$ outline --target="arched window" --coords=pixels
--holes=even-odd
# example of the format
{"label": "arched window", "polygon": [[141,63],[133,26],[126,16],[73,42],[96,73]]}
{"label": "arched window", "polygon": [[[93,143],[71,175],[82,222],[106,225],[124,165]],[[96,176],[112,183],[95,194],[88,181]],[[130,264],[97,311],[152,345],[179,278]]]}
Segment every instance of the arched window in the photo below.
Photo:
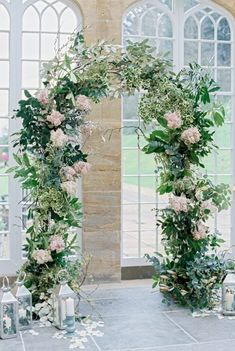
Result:
{"label": "arched window", "polygon": [[[219,150],[213,153],[206,161],[206,174],[217,183],[222,182],[232,184],[233,171],[232,166],[232,153],[233,145],[232,130],[233,126],[232,121],[232,97],[234,93],[232,81],[233,72],[232,51],[232,37],[233,33],[229,16],[223,9],[212,2],[191,0],[145,0],[133,4],[126,12],[123,17],[123,44],[126,45],[128,40],[139,41],[146,39],[156,48],[155,54],[165,54],[172,62],[173,68],[177,71],[192,62],[197,62],[210,72],[221,87],[217,98],[225,105],[227,119],[225,125],[216,132],[215,136],[216,142],[219,146]],[[144,264],[143,253],[152,253],[160,249],[160,234],[156,225],[155,212],[150,209],[165,207],[167,197],[155,195],[155,191],[158,180],[154,172],[155,168],[153,157],[147,155],[143,155],[139,148],[134,126],[141,126],[141,121],[137,116],[138,95],[123,98],[123,126],[128,127],[123,129],[122,142],[122,253],[122,265]],[[230,246],[231,226],[231,215],[230,210],[216,215],[210,225],[212,230],[219,230],[227,241],[227,246]]]}
{"label": "arched window", "polygon": [[13,151],[10,141],[10,136],[20,128],[19,122],[14,120],[10,119],[13,110],[17,107],[17,103],[20,98],[24,97],[23,90],[27,89],[33,92],[38,88],[42,86],[40,74],[43,63],[54,57],[56,49],[62,47],[71,33],[76,29],[80,28],[82,23],[80,11],[71,0],[0,0],[0,273],[13,274],[22,262],[22,244],[25,239],[25,229],[27,225],[27,205],[22,200],[24,196],[19,185],[14,179],[12,175],[6,175],[6,170],[13,162],[12,158]]}

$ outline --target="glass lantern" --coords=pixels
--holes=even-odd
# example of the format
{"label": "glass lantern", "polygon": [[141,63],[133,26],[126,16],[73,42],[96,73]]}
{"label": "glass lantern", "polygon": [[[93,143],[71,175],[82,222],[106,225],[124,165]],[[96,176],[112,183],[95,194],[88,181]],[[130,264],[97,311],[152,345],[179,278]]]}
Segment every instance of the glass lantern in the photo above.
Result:
{"label": "glass lantern", "polygon": [[16,282],[17,287],[15,291],[14,291],[16,299],[18,300],[18,304],[19,330],[30,329],[32,326],[32,295],[28,289],[24,286],[24,283],[26,276],[25,272],[22,278],[19,274],[19,276]]}
{"label": "glass lantern", "polygon": [[13,338],[17,336],[18,334],[18,302],[11,292],[11,288],[10,287],[8,278],[5,276],[3,279],[3,285],[0,294],[0,337],[3,339]]}
{"label": "glass lantern", "polygon": [[229,270],[228,270],[225,278],[222,285],[222,313],[225,315],[231,315],[229,316],[235,315],[235,271]]}
{"label": "glass lantern", "polygon": [[59,272],[58,277],[59,284],[55,289],[53,295],[53,317],[54,325],[59,329],[65,329],[66,327],[66,300],[71,297],[74,301],[74,305],[75,305],[76,297],[76,293],[68,286],[68,282],[66,278],[67,272],[63,270]]}

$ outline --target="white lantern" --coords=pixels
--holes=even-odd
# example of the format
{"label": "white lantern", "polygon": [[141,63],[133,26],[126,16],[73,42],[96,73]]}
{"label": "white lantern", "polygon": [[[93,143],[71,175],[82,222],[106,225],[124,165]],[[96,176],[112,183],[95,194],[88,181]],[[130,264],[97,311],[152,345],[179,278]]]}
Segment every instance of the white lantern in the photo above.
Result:
{"label": "white lantern", "polygon": [[67,275],[67,271],[60,271],[58,276],[59,278],[59,284],[55,289],[53,295],[53,317],[54,325],[59,329],[65,329],[66,327],[66,301],[69,297],[70,298],[74,300],[74,306],[76,299],[76,295],[74,291],[68,286],[67,281],[65,274]]}
{"label": "white lantern", "polygon": [[18,314],[19,320],[18,318],[19,324],[19,328],[20,330],[29,329],[32,327],[32,295],[28,289],[24,286],[24,281],[26,276],[25,272],[24,275],[21,279],[20,274],[16,282],[17,287],[14,293],[18,302]]}
{"label": "white lantern", "polygon": [[222,311],[224,315],[235,315],[235,272],[231,270],[231,271],[228,270],[225,278],[222,285]]}
{"label": "white lantern", "polygon": [[3,285],[0,294],[0,337],[3,339],[13,338],[17,336],[18,334],[18,302],[11,292],[11,288],[10,287],[8,278],[5,276],[3,279]]}

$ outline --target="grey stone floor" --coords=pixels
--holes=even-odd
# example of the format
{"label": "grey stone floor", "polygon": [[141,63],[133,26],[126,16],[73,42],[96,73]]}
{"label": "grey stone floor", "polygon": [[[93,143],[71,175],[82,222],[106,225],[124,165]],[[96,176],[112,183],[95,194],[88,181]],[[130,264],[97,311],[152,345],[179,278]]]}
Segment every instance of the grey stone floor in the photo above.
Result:
{"label": "grey stone floor", "polygon": [[[215,316],[193,318],[190,311],[175,306],[167,307],[161,303],[162,296],[157,292],[153,293],[151,289],[151,281],[132,281],[114,285],[99,286],[94,292],[93,287],[86,288],[86,293],[90,294],[92,305],[85,303],[81,303],[80,312],[84,315],[91,315],[93,321],[100,320],[105,324],[97,329],[104,335],[88,335],[87,340],[84,344],[84,350],[91,351],[116,351],[120,350],[129,351],[235,351],[235,321],[227,318],[221,319]],[[36,324],[34,330],[37,335],[22,332],[18,339],[0,340],[0,351],[60,351],[71,350],[71,342],[67,339],[56,339],[52,337],[58,331],[52,327],[46,328],[39,328]],[[79,324],[77,328],[81,331],[85,328]]]}

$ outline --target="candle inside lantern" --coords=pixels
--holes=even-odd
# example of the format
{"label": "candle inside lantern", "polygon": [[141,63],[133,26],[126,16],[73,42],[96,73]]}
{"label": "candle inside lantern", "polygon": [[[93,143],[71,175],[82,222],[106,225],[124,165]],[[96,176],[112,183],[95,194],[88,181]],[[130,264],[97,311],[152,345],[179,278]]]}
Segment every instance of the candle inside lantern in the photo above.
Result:
{"label": "candle inside lantern", "polygon": [[67,297],[66,304],[66,315],[69,317],[74,316],[75,312],[74,305],[74,298],[73,300],[70,296],[68,299]]}
{"label": "candle inside lantern", "polygon": [[225,305],[225,309],[228,311],[232,311],[233,310],[234,294],[231,290],[227,290],[225,295],[225,299],[224,301]]}
{"label": "candle inside lantern", "polygon": [[11,317],[10,319],[7,315],[5,318],[5,324],[7,329],[9,329],[11,326]]}
{"label": "candle inside lantern", "polygon": [[26,318],[26,310],[22,308],[22,309],[19,310],[19,317],[22,318]]}

